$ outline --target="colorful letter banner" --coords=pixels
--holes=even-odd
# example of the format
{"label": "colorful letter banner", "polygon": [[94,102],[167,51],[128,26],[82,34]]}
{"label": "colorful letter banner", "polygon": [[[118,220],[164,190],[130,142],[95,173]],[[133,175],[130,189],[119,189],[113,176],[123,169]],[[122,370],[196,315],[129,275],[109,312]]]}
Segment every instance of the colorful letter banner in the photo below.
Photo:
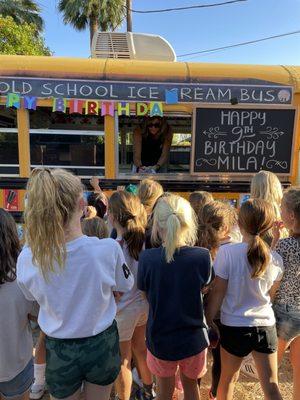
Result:
{"label": "colorful letter banner", "polygon": [[[115,110],[119,116],[125,115],[126,116],[130,116],[130,105],[133,103],[127,102],[100,102],[96,100],[89,100],[69,99],[60,97],[62,98],[52,98],[52,111],[72,114],[75,113],[89,115],[114,116]],[[13,107],[17,109],[21,108],[31,110],[36,110],[38,97],[32,96],[26,96],[22,97],[16,93],[9,93],[6,97],[6,107],[8,108]],[[150,115],[150,117],[155,116],[163,117],[163,102],[138,103],[138,101],[135,105],[135,112],[137,116],[143,116]],[[172,93],[167,95],[169,100],[175,101],[176,94],[171,91]]]}

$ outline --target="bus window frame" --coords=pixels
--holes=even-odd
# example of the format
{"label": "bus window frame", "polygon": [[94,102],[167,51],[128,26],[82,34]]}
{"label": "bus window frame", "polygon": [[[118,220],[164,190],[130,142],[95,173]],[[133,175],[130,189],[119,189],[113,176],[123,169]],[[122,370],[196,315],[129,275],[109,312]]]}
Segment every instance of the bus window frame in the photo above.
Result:
{"label": "bus window frame", "polygon": [[[161,181],[168,180],[175,180],[184,181],[188,178],[192,178],[190,171],[190,162],[189,165],[189,172],[172,172],[152,174],[143,174],[128,172],[119,172],[119,148],[118,139],[120,131],[119,124],[119,119],[117,114],[115,111],[116,130],[115,128],[116,152],[115,165],[116,175],[116,179],[121,179],[131,180],[135,181],[147,178],[154,178]],[[194,127],[193,128],[194,118],[194,109],[192,109],[191,112],[174,110],[172,111],[164,112],[164,116],[167,120],[168,117],[176,117],[189,118],[191,122],[191,145],[190,147],[192,152],[192,146]],[[130,114],[134,117],[134,112]]]}

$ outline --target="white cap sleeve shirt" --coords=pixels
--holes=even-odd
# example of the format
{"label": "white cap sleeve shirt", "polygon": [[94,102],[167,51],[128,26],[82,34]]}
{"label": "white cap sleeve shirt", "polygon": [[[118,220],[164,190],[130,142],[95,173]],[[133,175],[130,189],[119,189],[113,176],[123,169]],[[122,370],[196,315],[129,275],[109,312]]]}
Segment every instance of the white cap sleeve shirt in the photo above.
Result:
{"label": "white cap sleeve shirt", "polygon": [[237,243],[239,244],[223,245],[218,251],[214,264],[214,271],[217,276],[228,281],[228,285],[221,309],[221,323],[228,326],[244,327],[257,326],[271,326],[275,324],[275,319],[270,298],[269,292],[274,282],[281,280],[283,273],[283,264],[282,259],[276,252],[271,252],[271,259],[264,274],[259,278],[251,279],[251,267],[247,259],[248,244],[244,243]]}
{"label": "white cap sleeve shirt", "polygon": [[66,244],[67,255],[64,268],[60,269],[58,264],[55,268],[56,272],[50,274],[46,281],[37,267],[33,264],[31,251],[29,247],[25,247],[18,258],[17,269],[17,277],[19,286],[28,300],[36,300],[40,306],[38,322],[43,332],[52,337],[65,339],[70,338],[82,338],[96,335],[108,328],[113,322],[117,309],[113,291],[127,292],[133,287],[133,278],[125,262],[121,247],[112,239],[99,239],[95,237],[82,236]]}

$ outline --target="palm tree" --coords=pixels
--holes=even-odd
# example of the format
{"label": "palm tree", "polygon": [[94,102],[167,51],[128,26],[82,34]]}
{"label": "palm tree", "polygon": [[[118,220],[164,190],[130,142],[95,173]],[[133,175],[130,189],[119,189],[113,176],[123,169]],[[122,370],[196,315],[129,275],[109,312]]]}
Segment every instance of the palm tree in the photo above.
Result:
{"label": "palm tree", "polygon": [[41,11],[40,7],[36,3],[35,1],[29,0],[0,0],[0,14],[4,17],[9,16],[13,18],[16,23],[20,25],[24,23],[30,23],[36,26],[37,32],[42,32],[44,25],[42,17],[39,15]]}
{"label": "palm tree", "polygon": [[125,2],[127,0],[59,0],[58,9],[63,15],[63,20],[65,24],[71,24],[76,30],[85,30],[88,26],[90,30],[90,46],[94,35],[98,30],[105,31],[110,30],[114,31],[117,27],[121,25],[126,13]]}

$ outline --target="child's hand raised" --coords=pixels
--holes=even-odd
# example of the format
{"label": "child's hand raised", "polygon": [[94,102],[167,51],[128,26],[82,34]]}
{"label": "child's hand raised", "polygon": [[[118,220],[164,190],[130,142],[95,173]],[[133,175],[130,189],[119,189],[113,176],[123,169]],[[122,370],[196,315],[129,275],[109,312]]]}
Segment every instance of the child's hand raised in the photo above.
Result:
{"label": "child's hand raised", "polygon": [[280,233],[284,226],[282,221],[275,221],[272,228],[272,234],[273,238],[271,247],[273,248],[271,249],[275,248],[275,247],[277,243],[280,238]]}

